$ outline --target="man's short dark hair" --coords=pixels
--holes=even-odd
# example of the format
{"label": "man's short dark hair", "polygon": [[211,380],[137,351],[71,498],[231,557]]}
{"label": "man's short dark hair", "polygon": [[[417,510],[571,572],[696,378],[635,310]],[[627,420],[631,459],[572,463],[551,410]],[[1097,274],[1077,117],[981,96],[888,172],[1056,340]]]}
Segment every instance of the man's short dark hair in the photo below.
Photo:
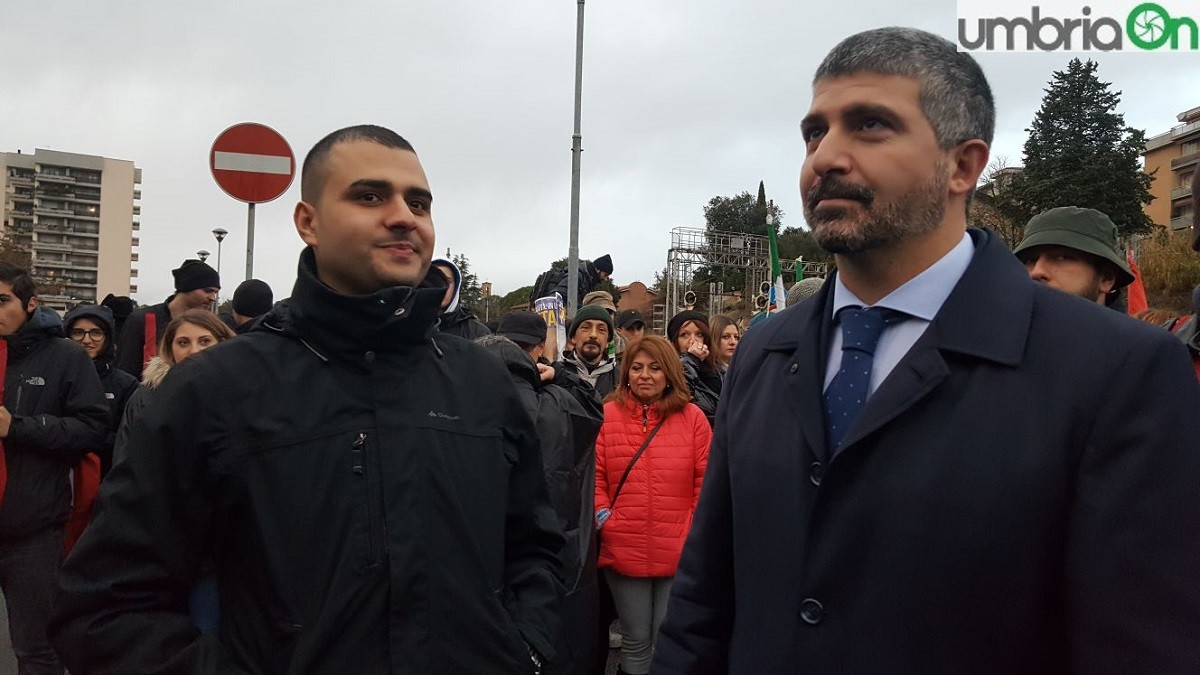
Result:
{"label": "man's short dark hair", "polygon": [[981,68],[971,55],[958,51],[954,44],[942,37],[913,28],[887,27],[859,33],[843,40],[825,58],[817,70],[813,81],[814,85],[824,79],[866,72],[912,78],[919,83],[919,101],[922,111],[934,130],[939,147],[948,150],[968,140],[980,139],[990,145],[993,139],[995,119],[994,101],[990,87]]}
{"label": "man's short dark hair", "polygon": [[11,285],[14,294],[26,307],[32,298],[36,296],[36,285],[28,270],[8,263],[0,263],[0,281],[5,282]]}
{"label": "man's short dark hair", "polygon": [[315,204],[319,198],[327,176],[326,166],[329,153],[335,145],[342,142],[361,141],[370,141],[389,148],[415,152],[411,144],[392,130],[377,125],[357,125],[337,130],[329,134],[316,143],[306,156],[302,166],[301,185],[301,199],[306,203]]}

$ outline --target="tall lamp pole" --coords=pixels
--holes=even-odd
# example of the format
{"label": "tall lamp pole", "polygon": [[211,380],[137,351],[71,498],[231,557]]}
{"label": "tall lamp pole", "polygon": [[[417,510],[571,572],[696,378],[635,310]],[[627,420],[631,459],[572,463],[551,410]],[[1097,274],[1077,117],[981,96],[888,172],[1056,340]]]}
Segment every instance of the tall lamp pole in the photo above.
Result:
{"label": "tall lamp pole", "polygon": [[210,252],[206,250],[201,249],[196,252],[198,257],[201,262],[206,262],[207,258],[210,256]]}
{"label": "tall lamp pole", "polygon": [[222,243],[228,232],[223,228],[213,228],[212,232],[218,244],[218,249],[217,270],[219,276],[221,267],[221,255]]}
{"label": "tall lamp pole", "polygon": [[[572,141],[572,175],[570,211],[570,234],[568,264],[568,296],[567,301],[568,319],[574,316],[578,308],[578,286],[579,252],[578,248],[581,156],[581,116],[583,57],[584,15],[585,0],[577,0],[577,23],[574,106],[574,121]],[[564,345],[559,345],[557,349],[562,349]]]}

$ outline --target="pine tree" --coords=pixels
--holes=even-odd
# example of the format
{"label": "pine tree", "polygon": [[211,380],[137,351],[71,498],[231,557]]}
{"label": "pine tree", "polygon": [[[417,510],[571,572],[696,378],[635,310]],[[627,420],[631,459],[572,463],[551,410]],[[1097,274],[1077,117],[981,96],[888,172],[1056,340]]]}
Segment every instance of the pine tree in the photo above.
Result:
{"label": "pine tree", "polygon": [[1105,213],[1113,220],[1122,236],[1148,231],[1153,224],[1142,210],[1153,198],[1148,191],[1153,179],[1141,170],[1140,154],[1145,144],[1144,132],[1127,126],[1122,115],[1116,111],[1121,94],[1110,90],[1111,83],[1101,82],[1097,75],[1098,63],[1073,59],[1065,70],[1054,73],[1031,127],[1026,130],[1029,136],[1024,146],[1024,171],[1014,178],[1001,209],[1019,214],[1023,222],[1042,211],[1059,206],[1076,206],[1096,209]]}
{"label": "pine tree", "polygon": [[455,254],[451,260],[458,266],[462,276],[462,280],[459,291],[459,305],[476,314],[480,314],[482,307],[482,291],[476,274],[472,272],[469,260],[464,254]]}

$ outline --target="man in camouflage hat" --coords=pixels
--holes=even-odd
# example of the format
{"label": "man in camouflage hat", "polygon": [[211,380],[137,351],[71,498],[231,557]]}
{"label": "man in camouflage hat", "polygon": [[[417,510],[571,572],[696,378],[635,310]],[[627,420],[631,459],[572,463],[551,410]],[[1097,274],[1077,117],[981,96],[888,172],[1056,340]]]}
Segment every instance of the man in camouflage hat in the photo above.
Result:
{"label": "man in camouflage hat", "polygon": [[1135,280],[1125,258],[1117,252],[1117,228],[1108,216],[1098,210],[1070,206],[1054,208],[1034,216],[1026,225],[1024,237],[1013,252],[1024,264],[1032,279],[1056,289],[1102,304],[1108,304],[1116,299],[1118,291]]}

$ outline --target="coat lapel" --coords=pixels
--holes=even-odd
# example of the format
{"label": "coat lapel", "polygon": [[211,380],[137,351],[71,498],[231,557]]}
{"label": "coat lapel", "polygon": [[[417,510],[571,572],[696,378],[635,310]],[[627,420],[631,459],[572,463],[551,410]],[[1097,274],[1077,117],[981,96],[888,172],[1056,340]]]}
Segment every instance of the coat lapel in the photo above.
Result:
{"label": "coat lapel", "polygon": [[870,398],[843,442],[842,453],[910,409],[937,389],[952,373],[942,353],[951,352],[1012,367],[1019,365],[1025,346],[1032,317],[1033,283],[1020,263],[994,234],[981,230],[969,230],[976,248],[972,262],[927,329]]}
{"label": "coat lapel", "polygon": [[829,339],[827,303],[832,294],[832,275],[815,297],[778,316],[775,334],[767,341],[766,350],[790,355],[785,378],[785,393],[805,440],[814,453],[823,459],[827,457],[822,395]]}

